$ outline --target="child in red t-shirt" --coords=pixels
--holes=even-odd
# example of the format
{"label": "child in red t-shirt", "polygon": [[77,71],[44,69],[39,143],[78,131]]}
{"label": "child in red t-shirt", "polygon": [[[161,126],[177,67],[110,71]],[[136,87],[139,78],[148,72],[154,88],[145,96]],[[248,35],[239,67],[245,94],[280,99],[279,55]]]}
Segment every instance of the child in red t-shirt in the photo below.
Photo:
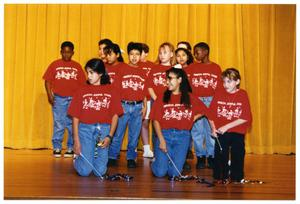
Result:
{"label": "child in red t-shirt", "polygon": [[[222,73],[223,85],[226,90],[221,90],[216,93],[209,110],[208,117],[211,120],[213,136],[218,138],[220,143],[220,147],[217,141],[215,144],[215,159],[213,171],[213,176],[216,182],[230,183],[229,177],[234,182],[241,182],[244,178],[244,165],[245,147],[244,138],[247,130],[251,124],[252,120],[252,116],[248,96],[246,91],[239,88],[241,78],[239,72],[234,68],[229,68]],[[229,153],[231,157],[231,166],[228,165]],[[222,151],[220,148],[221,145]]]}
{"label": "child in red t-shirt", "polygon": [[138,64],[140,60],[140,56],[142,51],[141,48],[140,43],[136,43],[130,42],[127,47],[127,51],[129,56],[129,64],[124,66],[121,70],[118,76],[116,81],[117,85],[121,100],[122,106],[124,111],[124,115],[119,118],[118,126],[115,134],[114,139],[109,149],[109,159],[108,166],[115,166],[117,163],[117,158],[120,152],[121,147],[126,128],[128,123],[128,134],[127,157],[127,168],[136,168],[137,165],[135,161],[137,157],[136,149],[138,144],[138,140],[140,133],[142,124],[142,120],[145,115],[147,106],[146,105],[147,100],[146,97],[146,91],[147,89],[145,85],[146,75],[146,71],[139,67]]}
{"label": "child in red t-shirt", "polygon": [[80,64],[72,60],[72,57],[74,53],[74,46],[72,42],[66,41],[61,44],[61,54],[62,58],[54,61],[50,64],[43,77],[45,81],[45,86],[47,93],[49,103],[52,105],[53,119],[54,123],[53,130],[52,142],[53,146],[53,154],[55,158],[61,157],[62,142],[65,129],[67,127],[68,133],[67,150],[64,155],[64,157],[73,157],[73,146],[72,125],[72,121],[67,115],[67,110],[71,101],[73,94],[79,87],[85,83],[86,79],[84,73]]}
{"label": "child in red t-shirt", "polygon": [[[164,92],[163,97],[158,97],[155,101],[150,114],[150,117],[153,121],[154,127],[158,137],[156,141],[154,152],[155,156],[155,159],[151,166],[153,174],[158,177],[162,177],[167,174],[171,177],[180,175],[185,161],[189,146],[191,137],[190,130],[192,127],[194,121],[205,113],[206,106],[190,94],[190,86],[186,74],[184,70],[173,67],[166,72],[168,89]],[[169,156],[173,160],[169,163]]]}
{"label": "child in red t-shirt", "polygon": [[[210,49],[209,45],[203,42],[199,42],[194,47],[195,63],[189,65],[185,70],[188,74],[194,95],[200,100],[208,107],[209,107],[212,100],[214,96],[216,91],[222,86],[221,73],[221,69],[219,65],[211,61],[209,57]],[[191,132],[194,143],[194,147],[197,158],[196,168],[201,169],[206,167],[213,168],[214,148],[214,139],[210,136],[211,130],[208,119],[204,117],[195,122]]]}
{"label": "child in red t-shirt", "polygon": [[182,69],[183,68],[189,67],[187,66],[193,63],[193,57],[190,51],[184,48],[177,48],[175,51],[176,62],[180,65],[181,65]]}
{"label": "child in red t-shirt", "polygon": [[107,62],[106,63],[105,65],[106,69],[107,72],[110,77],[110,81],[112,85],[113,84],[121,70],[124,65],[124,61],[122,55],[119,45],[115,44],[110,44],[105,47],[103,51],[106,57]]}
{"label": "child in red t-shirt", "polygon": [[[104,64],[101,59],[90,59],[87,63],[85,67],[88,77],[88,85],[83,86],[80,90],[77,91],[73,98],[68,112],[73,118],[74,144],[74,151],[76,155],[82,154],[85,157],[79,156],[75,158],[74,167],[78,174],[82,176],[88,176],[93,170],[96,172],[92,172],[97,176],[102,176],[107,171],[108,152],[108,148],[112,140],[118,121],[118,115],[122,115],[123,111],[120,102],[119,96],[114,89],[113,85],[110,85],[109,75],[107,75]],[[94,157],[95,150],[94,148],[97,143],[97,158]],[[96,171],[89,165],[85,159],[86,159],[95,167]]]}

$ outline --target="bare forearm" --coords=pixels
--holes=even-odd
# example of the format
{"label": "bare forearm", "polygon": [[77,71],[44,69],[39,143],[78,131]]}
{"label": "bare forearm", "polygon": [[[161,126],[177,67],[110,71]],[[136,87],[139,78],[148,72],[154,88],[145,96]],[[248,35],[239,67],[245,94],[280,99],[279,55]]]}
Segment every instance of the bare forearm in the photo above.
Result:
{"label": "bare forearm", "polygon": [[227,129],[230,129],[242,124],[247,122],[247,120],[242,119],[238,119],[236,120],[231,122],[227,124],[226,125]]}
{"label": "bare forearm", "polygon": [[157,97],[153,89],[154,88],[148,88],[149,94],[153,100],[156,100]]}
{"label": "bare forearm", "polygon": [[48,97],[50,96],[54,96],[53,95],[51,88],[51,85],[49,81],[45,81],[45,87]]}
{"label": "bare forearm", "polygon": [[154,128],[158,137],[158,138],[160,141],[164,140],[163,133],[162,135],[161,127],[158,121],[154,120],[153,122]]}
{"label": "bare forearm", "polygon": [[116,113],[112,118],[112,119],[109,135],[112,136],[113,136],[117,127],[118,121],[118,116]]}
{"label": "bare forearm", "polygon": [[79,124],[79,119],[75,117],[73,117],[73,121],[72,125],[73,131],[73,138],[75,143],[75,141],[78,142],[79,140],[79,130],[78,132]]}

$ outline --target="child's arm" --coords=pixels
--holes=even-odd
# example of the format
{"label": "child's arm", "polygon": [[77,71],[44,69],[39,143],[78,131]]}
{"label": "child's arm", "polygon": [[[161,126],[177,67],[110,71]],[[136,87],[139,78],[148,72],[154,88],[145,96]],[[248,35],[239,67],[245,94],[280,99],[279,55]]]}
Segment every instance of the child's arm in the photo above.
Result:
{"label": "child's arm", "polygon": [[102,148],[105,148],[109,146],[109,143],[110,145],[114,134],[117,127],[118,121],[118,116],[116,113],[112,118],[112,120],[110,130],[109,135],[104,139]]}
{"label": "child's arm", "polygon": [[74,152],[76,155],[80,155],[81,151],[81,147],[80,143],[78,130],[79,124],[79,119],[75,117],[73,117],[73,125],[72,123],[73,132],[74,148]]}
{"label": "child's arm", "polygon": [[155,130],[157,134],[158,138],[160,142],[159,147],[163,152],[167,152],[167,150],[166,143],[161,130],[161,127],[158,121],[156,120],[154,120],[153,123]]}
{"label": "child's arm", "polygon": [[143,100],[143,104],[142,113],[142,119],[144,119],[147,111],[147,100],[146,96]]}
{"label": "child's arm", "polygon": [[149,93],[151,97],[154,101],[158,98],[157,97],[153,89],[154,88],[148,88]]}
{"label": "child's arm", "polygon": [[52,105],[54,104],[54,97],[53,93],[51,89],[51,85],[49,81],[45,80],[45,87],[47,94],[49,103]]}
{"label": "child's arm", "polygon": [[223,134],[229,130],[227,129],[230,129],[237,126],[247,122],[247,120],[242,119],[238,119],[236,120],[231,122],[219,128],[217,131],[219,134]]}
{"label": "child's arm", "polygon": [[214,137],[219,137],[217,136],[217,132],[214,122],[212,120],[208,120],[209,123],[211,128],[211,135]]}

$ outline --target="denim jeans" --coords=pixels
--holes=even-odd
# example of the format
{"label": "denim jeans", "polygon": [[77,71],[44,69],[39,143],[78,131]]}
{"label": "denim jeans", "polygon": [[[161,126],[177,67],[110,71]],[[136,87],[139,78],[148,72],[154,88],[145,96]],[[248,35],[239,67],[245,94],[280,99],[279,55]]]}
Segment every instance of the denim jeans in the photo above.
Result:
{"label": "denim jeans", "polygon": [[[211,134],[211,129],[208,121],[206,117],[202,117],[194,123],[193,128],[192,126],[191,134],[194,142],[194,146],[196,154],[197,157],[201,157],[205,156],[206,157],[210,156],[214,157],[214,149],[215,141],[210,134]],[[212,100],[212,97],[199,97],[200,100],[208,107],[209,107]],[[205,139],[205,149],[203,145]]]}
{"label": "denim jeans", "polygon": [[[85,157],[95,168],[101,175],[105,174],[107,169],[108,155],[108,147],[105,148],[97,147],[97,151],[98,155],[96,159],[94,156],[95,152],[95,146],[97,142],[99,137],[100,140],[104,140],[105,137],[109,134],[110,128],[110,124],[102,124],[98,123],[94,124],[89,124],[79,123],[79,137],[81,148],[81,152]],[[74,167],[77,172],[80,176],[88,176],[93,171],[94,175],[99,176],[87,162],[85,159],[80,156],[75,159],[74,163]]]}
{"label": "denim jeans", "polygon": [[118,121],[118,125],[112,142],[109,149],[109,158],[112,159],[117,159],[118,154],[119,155],[126,128],[128,122],[128,135],[127,156],[127,160],[135,160],[137,156],[136,149],[138,144],[138,140],[140,133],[142,125],[142,115],[141,113],[143,105],[142,103],[133,105],[129,104],[122,103],[124,114],[120,117]]}
{"label": "denim jeans", "polygon": [[72,149],[73,149],[73,141],[72,124],[72,120],[67,114],[67,113],[72,97],[68,96],[69,97],[63,97],[56,95],[54,95],[54,104],[52,108],[53,118],[53,126],[54,124],[53,130],[53,134],[52,139],[53,149],[62,149],[62,143],[65,130],[66,127],[68,131],[68,133],[67,148]]}
{"label": "denim jeans", "polygon": [[[168,153],[171,158],[180,172],[181,172],[184,164],[189,146],[190,138],[191,138],[190,131],[186,130],[168,129],[164,129],[163,128],[162,133],[166,142],[167,150]],[[154,150],[155,155],[155,159],[151,166],[152,171],[154,175],[158,177],[162,177],[166,175],[167,174],[170,176],[178,176],[179,174],[166,154],[159,147],[160,142],[157,138],[156,143]]]}

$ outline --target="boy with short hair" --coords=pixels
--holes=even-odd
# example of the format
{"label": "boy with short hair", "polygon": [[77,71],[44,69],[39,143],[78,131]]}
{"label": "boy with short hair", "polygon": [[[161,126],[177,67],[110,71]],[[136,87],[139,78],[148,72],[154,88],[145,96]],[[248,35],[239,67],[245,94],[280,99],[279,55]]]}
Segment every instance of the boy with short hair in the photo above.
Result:
{"label": "boy with short hair", "polygon": [[[222,73],[223,85],[225,89],[217,92],[210,107],[210,111],[208,111],[208,117],[212,125],[212,134],[214,137],[218,137],[220,144],[215,143],[215,161],[213,171],[213,176],[216,183],[222,183],[226,184],[231,182],[235,182],[239,183],[243,181],[244,177],[244,167],[245,145],[244,141],[246,132],[252,121],[252,116],[248,96],[246,91],[239,88],[241,79],[239,71],[234,68],[228,68]],[[228,165],[229,153],[231,156],[231,166]],[[220,148],[221,145],[222,151]]]}
{"label": "boy with short hair", "polygon": [[53,118],[54,122],[52,142],[54,151],[53,152],[54,157],[58,158],[61,157],[62,142],[65,128],[68,128],[68,133],[67,150],[64,155],[64,157],[73,157],[73,143],[72,124],[72,120],[67,115],[67,111],[71,101],[74,93],[79,87],[85,83],[86,78],[81,66],[78,62],[71,60],[74,53],[74,47],[73,43],[69,41],[66,41],[61,44],[61,54],[62,58],[54,61],[48,67],[43,77],[45,81],[45,86],[47,93],[49,103],[52,105]]}
{"label": "boy with short hair", "polygon": [[136,149],[138,144],[138,140],[142,125],[142,120],[144,117],[147,109],[146,102],[146,93],[147,89],[145,86],[146,76],[146,72],[138,66],[140,60],[140,56],[142,52],[141,47],[139,43],[130,42],[127,47],[127,51],[129,56],[129,65],[123,66],[118,75],[115,83],[117,83],[120,91],[120,96],[124,114],[119,118],[118,125],[117,129],[115,133],[114,138],[109,148],[109,157],[108,166],[115,166],[117,163],[117,158],[119,154],[121,147],[127,124],[128,122],[128,134],[127,157],[127,168],[136,168],[137,165],[135,161],[137,157]]}
{"label": "boy with short hair", "polygon": [[[194,46],[194,54],[196,62],[190,65],[185,69],[189,76],[192,89],[192,93],[208,107],[209,107],[217,89],[222,85],[221,76],[221,69],[219,65],[209,60],[209,53],[210,49],[207,43],[201,42]],[[191,131],[192,136],[194,143],[194,147],[197,158],[196,168],[201,169],[205,168],[207,163],[208,168],[213,168],[214,148],[214,139],[210,136],[211,131],[209,123],[206,117],[202,117],[194,123],[193,127]],[[205,140],[205,148],[202,146]]]}

